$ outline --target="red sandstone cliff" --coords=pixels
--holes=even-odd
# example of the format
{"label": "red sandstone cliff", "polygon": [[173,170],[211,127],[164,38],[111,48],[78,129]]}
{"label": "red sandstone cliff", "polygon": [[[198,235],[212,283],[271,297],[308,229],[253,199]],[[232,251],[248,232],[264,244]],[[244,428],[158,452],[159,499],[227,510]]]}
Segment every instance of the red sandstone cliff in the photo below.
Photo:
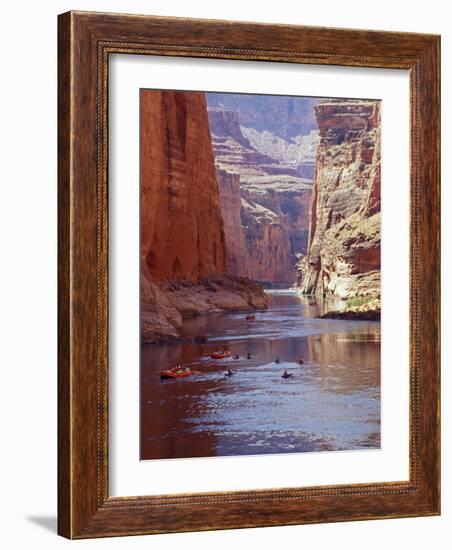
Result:
{"label": "red sandstone cliff", "polygon": [[228,271],[233,274],[244,277],[249,276],[249,256],[246,244],[245,233],[242,226],[242,204],[240,186],[240,175],[222,170],[218,170],[217,173],[221,210],[224,224]]}
{"label": "red sandstone cliff", "polygon": [[261,288],[245,280],[232,279],[225,274],[227,268],[225,239],[204,93],[142,90],[140,96],[140,121],[141,135],[140,158],[141,192],[141,241],[140,246],[141,268],[142,341],[154,341],[179,334],[184,314],[210,311],[258,308],[266,307],[266,298]]}
{"label": "red sandstone cliff", "polygon": [[316,169],[311,206],[308,252],[298,266],[297,286],[305,293],[326,296],[332,295],[345,299],[360,297],[379,298],[380,293],[380,104],[376,101],[358,101],[333,101],[322,103],[315,108],[320,137],[317,154]]}
{"label": "red sandstone cliff", "polygon": [[141,90],[141,259],[147,266],[152,277],[156,280],[185,280],[194,282],[213,273],[226,271],[224,236],[210,135],[204,94],[167,91]]}

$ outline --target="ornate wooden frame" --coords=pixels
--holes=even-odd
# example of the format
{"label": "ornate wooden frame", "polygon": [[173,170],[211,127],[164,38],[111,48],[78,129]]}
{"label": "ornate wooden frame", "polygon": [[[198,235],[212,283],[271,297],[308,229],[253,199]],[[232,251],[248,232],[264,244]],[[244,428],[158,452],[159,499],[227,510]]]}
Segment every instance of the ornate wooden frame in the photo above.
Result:
{"label": "ornate wooden frame", "polygon": [[[440,149],[439,143],[440,37],[431,35],[200,20],[83,12],[69,12],[59,16],[58,172],[59,244],[58,392],[59,412],[58,532],[65,537],[75,538],[295,524],[381,518],[436,515],[440,509],[439,353]],[[411,134],[410,322],[410,481],[367,484],[145,497],[108,497],[108,186],[107,163],[108,128],[107,121],[108,60],[111,53],[180,56],[405,69],[410,70]]]}

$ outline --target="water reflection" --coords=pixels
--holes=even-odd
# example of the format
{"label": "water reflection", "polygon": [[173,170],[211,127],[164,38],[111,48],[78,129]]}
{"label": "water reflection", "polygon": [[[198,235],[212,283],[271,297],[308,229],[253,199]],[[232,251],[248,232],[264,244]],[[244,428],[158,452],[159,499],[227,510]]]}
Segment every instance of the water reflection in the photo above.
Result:
{"label": "water reflection", "polygon": [[[203,333],[210,339],[205,344],[187,343],[142,346],[141,364],[141,459],[234,455],[374,448],[380,445],[380,323],[372,322],[319,319],[315,316],[333,306],[280,290],[269,295],[269,310],[256,313],[256,322],[247,322],[242,314],[210,314],[187,321],[184,328],[187,339]],[[187,365],[200,373],[186,379],[159,381],[159,371],[177,364]],[[240,355],[240,359],[212,360],[209,355],[220,347]],[[284,369],[294,375],[288,379],[281,379]],[[229,367],[236,373],[228,378],[224,374]],[[298,358],[305,362],[299,366]]]}

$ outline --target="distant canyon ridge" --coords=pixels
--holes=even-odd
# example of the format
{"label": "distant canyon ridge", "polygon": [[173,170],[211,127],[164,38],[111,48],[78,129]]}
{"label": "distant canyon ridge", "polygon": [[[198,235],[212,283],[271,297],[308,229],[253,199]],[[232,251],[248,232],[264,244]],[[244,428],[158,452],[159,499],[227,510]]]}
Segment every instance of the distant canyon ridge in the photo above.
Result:
{"label": "distant canyon ridge", "polygon": [[[307,252],[309,221],[309,209],[312,189],[317,133],[304,119],[313,110],[306,107],[305,103],[293,98],[258,96],[258,101],[253,101],[253,96],[230,94],[207,94],[208,113],[226,240],[228,270],[235,275],[243,276],[262,283],[291,286],[296,276],[297,254]],[[306,128],[309,134],[289,137],[287,131],[297,128]],[[308,105],[313,106],[318,101],[308,99]],[[238,110],[228,110],[228,101]],[[304,108],[295,108],[293,104],[301,104]],[[260,120],[259,112],[267,121]],[[245,128],[243,120],[251,127]]]}
{"label": "distant canyon ridge", "polygon": [[180,337],[183,317],[213,311],[242,311],[266,308],[267,298],[262,286],[296,287],[299,292],[347,299],[358,297],[379,301],[380,245],[380,117],[379,102],[192,92],[141,90],[140,103],[141,241],[141,333],[143,342],[156,342]]}

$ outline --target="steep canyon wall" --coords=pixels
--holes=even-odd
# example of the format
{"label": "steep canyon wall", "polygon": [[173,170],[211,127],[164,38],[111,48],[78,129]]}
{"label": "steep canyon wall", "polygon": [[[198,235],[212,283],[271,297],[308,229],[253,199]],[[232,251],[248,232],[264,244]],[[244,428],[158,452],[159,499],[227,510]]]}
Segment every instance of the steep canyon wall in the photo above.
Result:
{"label": "steep canyon wall", "polygon": [[141,315],[142,341],[151,342],[179,335],[183,315],[211,311],[266,307],[266,297],[259,285],[227,275],[227,257],[224,227],[208,122],[204,93],[142,90],[140,96],[140,117],[141,235],[140,249],[141,265]]}
{"label": "steep canyon wall", "polygon": [[141,132],[141,260],[147,267],[151,276],[157,281],[182,280],[194,282],[213,273],[226,271],[226,254],[223,228],[213,156],[210,136],[204,95],[200,93],[187,93],[164,91],[142,90],[141,95],[141,117],[143,122]]}
{"label": "steep canyon wall", "polygon": [[325,101],[315,107],[320,139],[317,152],[316,169],[311,205],[308,250],[306,255],[298,264],[297,286],[304,293],[348,299],[355,297],[380,298],[380,103],[376,101]]}
{"label": "steep canyon wall", "polygon": [[264,153],[252,145],[240,126],[241,119],[238,111],[229,111],[222,107],[210,107],[209,120],[221,199],[221,205],[225,227],[228,271],[258,281],[276,284],[292,284],[296,275],[295,265],[297,252],[306,251],[308,231],[308,213],[311,190],[311,180],[299,176],[297,166],[277,156]]}

